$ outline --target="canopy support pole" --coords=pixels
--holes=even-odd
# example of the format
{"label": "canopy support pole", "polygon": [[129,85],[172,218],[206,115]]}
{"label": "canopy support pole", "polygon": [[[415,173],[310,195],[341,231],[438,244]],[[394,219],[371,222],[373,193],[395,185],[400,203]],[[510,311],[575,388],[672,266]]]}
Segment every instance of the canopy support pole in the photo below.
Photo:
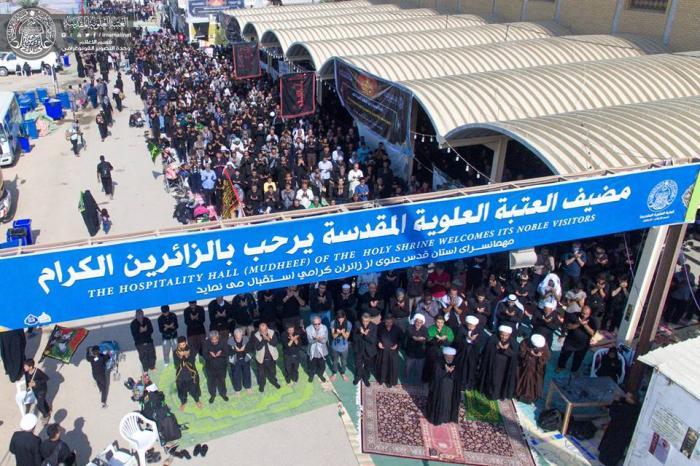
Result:
{"label": "canopy support pole", "polygon": [[688,224],[677,224],[669,227],[665,245],[660,258],[655,281],[653,283],[644,321],[635,352],[635,360],[632,366],[627,384],[626,390],[637,393],[644,374],[645,365],[636,358],[647,353],[651,347],[651,343],[654,339],[660,322],[672,278],[674,274],[677,260]]}

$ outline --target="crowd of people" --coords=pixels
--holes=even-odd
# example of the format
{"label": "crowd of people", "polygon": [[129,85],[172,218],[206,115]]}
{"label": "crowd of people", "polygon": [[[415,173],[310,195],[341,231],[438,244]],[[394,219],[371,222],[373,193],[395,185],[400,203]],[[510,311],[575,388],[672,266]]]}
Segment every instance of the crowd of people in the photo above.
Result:
{"label": "crowd of people", "polygon": [[308,208],[388,197],[427,188],[408,185],[393,173],[390,160],[382,144],[371,149],[358,134],[347,114],[336,112],[336,105],[323,105],[315,115],[300,120],[286,120],[281,118],[277,87],[267,75],[253,80],[234,80],[231,47],[216,47],[211,55],[187,43],[179,36],[164,32],[146,35],[136,47],[131,76],[135,92],[143,99],[145,119],[150,129],[151,143],[161,155],[166,179],[173,185],[184,186],[193,200],[209,209],[210,215],[226,219],[242,215],[247,216],[284,210]]}

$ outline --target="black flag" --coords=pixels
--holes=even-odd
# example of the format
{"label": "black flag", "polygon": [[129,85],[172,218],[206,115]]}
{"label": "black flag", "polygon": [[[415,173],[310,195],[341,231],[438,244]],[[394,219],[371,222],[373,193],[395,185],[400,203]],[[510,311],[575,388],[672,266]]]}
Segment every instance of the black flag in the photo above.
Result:
{"label": "black flag", "polygon": [[304,72],[302,73],[288,74],[280,76],[280,92],[281,116],[285,118],[293,118],[315,113],[315,73],[311,72]]}
{"label": "black flag", "polygon": [[258,49],[258,44],[253,42],[240,42],[233,45],[234,78],[238,79],[242,79],[258,77],[261,75],[260,59]]}

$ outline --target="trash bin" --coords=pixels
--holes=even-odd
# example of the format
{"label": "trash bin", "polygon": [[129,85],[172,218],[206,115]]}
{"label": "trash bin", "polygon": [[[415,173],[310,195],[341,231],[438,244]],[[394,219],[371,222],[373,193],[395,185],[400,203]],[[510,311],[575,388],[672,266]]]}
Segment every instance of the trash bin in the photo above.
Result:
{"label": "trash bin", "polygon": [[18,136],[18,141],[19,139],[20,146],[23,152],[28,153],[31,151],[31,147],[30,142],[28,137],[22,136]]}
{"label": "trash bin", "polygon": [[7,242],[10,242],[14,240],[18,241],[20,245],[24,246],[28,244],[27,233],[26,229],[22,228],[11,228],[7,230],[6,235]]}
{"label": "trash bin", "polygon": [[30,119],[25,119],[22,125],[23,132],[28,135],[30,139],[36,139],[39,137],[36,123],[36,119],[32,118],[28,118]]}
{"label": "trash bin", "polygon": [[37,88],[36,90],[36,94],[39,101],[44,102],[45,99],[48,98],[48,90],[45,88]]}
{"label": "trash bin", "polygon": [[57,99],[48,99],[45,104],[45,108],[47,116],[48,116],[54,120],[59,120],[63,118],[63,111],[61,105],[61,101]]}
{"label": "trash bin", "polygon": [[31,103],[31,108],[36,108],[37,104],[37,102],[36,95],[34,91],[26,91],[22,96],[22,97],[26,97],[30,99]]}
{"label": "trash bin", "polygon": [[70,102],[70,98],[68,92],[61,92],[56,94],[56,97],[61,103],[62,108],[68,111],[70,111],[71,107]]}
{"label": "trash bin", "polygon": [[65,67],[69,67],[70,65],[69,55],[63,55],[63,66]]}
{"label": "trash bin", "polygon": [[20,229],[25,231],[26,244],[30,245],[33,244],[33,239],[31,227],[31,223],[32,223],[31,219],[19,219],[14,221],[12,225],[13,229],[21,230]]}
{"label": "trash bin", "polygon": [[36,103],[29,96],[23,95],[18,100],[18,105],[26,107],[30,109],[30,110],[35,108],[36,107]]}

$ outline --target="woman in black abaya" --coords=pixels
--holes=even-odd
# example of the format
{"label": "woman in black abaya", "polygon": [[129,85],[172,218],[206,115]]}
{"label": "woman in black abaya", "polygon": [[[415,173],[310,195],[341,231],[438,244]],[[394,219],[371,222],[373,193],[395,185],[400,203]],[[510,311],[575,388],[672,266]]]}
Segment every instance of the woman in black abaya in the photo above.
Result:
{"label": "woman in black abaya", "polygon": [[86,190],[85,192],[82,192],[79,204],[79,209],[81,213],[89,234],[94,237],[100,229],[100,211],[96,202],[90,191]]}
{"label": "woman in black abaya", "polygon": [[8,376],[11,382],[15,382],[23,377],[23,363],[25,359],[26,341],[25,333],[23,329],[17,329],[0,333],[0,354],[5,368],[5,372]]}

